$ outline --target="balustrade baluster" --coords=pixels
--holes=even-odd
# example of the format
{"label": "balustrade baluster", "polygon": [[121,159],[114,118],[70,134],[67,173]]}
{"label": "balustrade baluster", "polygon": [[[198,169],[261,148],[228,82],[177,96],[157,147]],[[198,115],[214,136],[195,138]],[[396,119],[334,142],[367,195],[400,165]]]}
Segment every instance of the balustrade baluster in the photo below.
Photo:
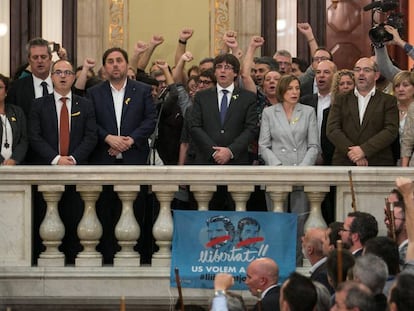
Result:
{"label": "balustrade baluster", "polygon": [[325,197],[325,194],[330,191],[329,186],[323,187],[325,186],[305,186],[304,189],[308,197],[310,204],[310,213],[308,218],[305,223],[304,228],[305,233],[308,228],[319,227],[326,228],[327,225],[322,215],[321,210],[321,203]]}
{"label": "balustrade baluster", "polygon": [[268,186],[266,187],[266,191],[270,196],[273,203],[273,212],[284,212],[283,206],[288,194],[288,193],[292,191],[292,186],[287,186],[280,185],[276,186]]}
{"label": "balustrade baluster", "polygon": [[46,248],[46,250],[40,254],[38,261],[38,266],[64,266],[65,256],[58,248],[61,244],[65,233],[65,227],[59,215],[58,207],[58,203],[65,189],[64,185],[39,185],[38,190],[43,193],[43,197],[46,202],[47,206],[45,217],[40,225],[39,232],[43,244]]}
{"label": "balustrade baluster", "polygon": [[159,214],[153,227],[153,235],[156,240],[156,243],[159,247],[159,251],[153,254],[152,259],[152,266],[170,266],[171,262],[171,247],[173,231],[173,222],[172,218],[170,205],[175,193],[177,190],[177,186],[171,185],[153,185],[152,189],[156,194],[157,198],[160,203],[160,209]]}
{"label": "balustrade baluster", "polygon": [[228,185],[228,191],[231,192],[232,197],[235,202],[235,210],[238,211],[246,211],[246,203],[250,196],[251,192],[255,191],[254,190],[254,186],[248,185],[249,186],[237,185]]}
{"label": "balustrade baluster", "polygon": [[209,209],[209,203],[213,195],[213,194],[216,190],[216,186],[208,185],[195,185],[190,188],[197,202],[199,211],[208,211]]}
{"label": "balustrade baluster", "polygon": [[115,235],[118,240],[118,244],[121,246],[121,250],[116,253],[114,260],[114,266],[140,266],[140,256],[138,252],[133,250],[140,235],[140,228],[135,216],[133,208],[133,203],[137,197],[137,193],[141,190],[139,186],[135,186],[115,185],[114,188],[122,202],[122,210],[120,218],[115,228]]}
{"label": "balustrade baluster", "polygon": [[76,266],[102,266],[102,255],[96,249],[103,232],[102,226],[97,216],[95,205],[102,190],[102,186],[81,185],[77,185],[76,188],[84,201],[84,213],[78,225],[77,231],[80,242],[84,249],[76,256],[75,263]]}

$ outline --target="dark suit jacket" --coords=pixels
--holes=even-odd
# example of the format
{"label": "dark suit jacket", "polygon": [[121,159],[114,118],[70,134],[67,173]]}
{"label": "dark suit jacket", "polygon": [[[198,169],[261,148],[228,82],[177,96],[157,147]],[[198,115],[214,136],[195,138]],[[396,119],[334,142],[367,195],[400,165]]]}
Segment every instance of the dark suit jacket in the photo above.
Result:
{"label": "dark suit jacket", "polygon": [[227,147],[232,151],[234,158],[230,160],[228,164],[249,164],[248,151],[248,144],[254,140],[257,135],[257,123],[258,118],[256,110],[256,94],[236,87],[233,92],[223,126],[221,123],[218,103],[217,88],[212,88],[196,93],[193,108],[189,117],[190,130],[196,150],[195,164],[215,164],[212,154],[214,153],[213,146]]}
{"label": "dark suit jacket", "polygon": [[[156,113],[151,94],[151,87],[140,82],[128,79],[127,82],[123,102],[120,133],[121,136],[129,136],[134,140],[134,144],[130,149],[122,153],[124,164],[146,164],[149,152],[148,138],[153,133],[156,122]],[[104,140],[107,135],[118,135],[118,129],[112,95],[110,87],[109,81],[105,81],[87,90],[87,94],[94,104],[98,131],[98,144],[91,156],[91,162],[97,164],[115,164],[116,158],[108,154],[109,145]]]}
{"label": "dark suit jacket", "polygon": [[[13,141],[12,145],[10,139],[8,139],[10,145],[11,143],[12,153],[11,158],[17,162],[17,164],[21,163],[24,159],[28,148],[28,140],[27,133],[26,118],[23,111],[20,107],[10,104],[6,104],[5,108],[6,116],[10,124],[12,131]],[[3,126],[0,126],[0,142],[2,146],[5,142],[2,141],[3,133]],[[0,155],[0,163],[4,161],[4,158]]]}
{"label": "dark suit jacket", "polygon": [[254,306],[253,311],[257,311],[261,310],[264,311],[279,311],[280,309],[279,304],[280,286],[276,286],[269,290],[266,294],[261,301],[261,309],[259,309],[259,302]]}
{"label": "dark suit jacket", "polygon": [[30,114],[32,101],[35,97],[33,82],[33,78],[31,74],[30,76],[25,77],[14,81],[8,91],[6,99],[6,103],[13,104],[22,108],[24,112],[27,119],[28,119]]}
{"label": "dark suit jacket", "polygon": [[303,75],[299,77],[300,83],[300,92],[301,96],[312,95],[313,93],[314,83],[315,73],[312,67],[313,66],[309,66]]}
{"label": "dark suit jacket", "polygon": [[[323,116],[321,130],[320,140],[322,152],[322,156],[324,161],[323,165],[331,165],[332,158],[335,147],[330,141],[327,137],[326,132],[327,119],[330,111],[330,106],[323,111]],[[318,94],[312,94],[301,97],[300,103],[311,106],[315,109],[315,113],[317,114],[318,104]]]}
{"label": "dark suit jacket", "polygon": [[329,283],[328,281],[327,272],[327,266],[326,262],[321,265],[314,271],[313,272],[310,277],[311,280],[320,282],[322,284],[327,288],[331,295],[335,292],[335,291]]}
{"label": "dark suit jacket", "polygon": [[159,116],[158,133],[158,137],[156,147],[159,155],[165,165],[177,165],[179,154],[181,133],[183,125],[183,118],[180,106],[178,104],[178,93],[175,84],[169,85],[169,93],[163,101],[156,103],[156,107],[159,115],[161,110],[161,115]]}
{"label": "dark suit jacket", "polygon": [[[53,93],[48,95],[34,100],[32,106],[32,110],[30,116],[30,123],[29,134],[30,144],[34,152],[34,163],[48,165],[59,153],[59,133],[57,115],[55,101]],[[72,94],[72,105],[71,109],[69,155],[73,156],[78,164],[83,164],[87,163],[88,157],[96,145],[97,139],[95,115],[92,103],[88,99]]]}
{"label": "dark suit jacket", "polygon": [[390,166],[395,165],[392,149],[392,144],[397,137],[399,125],[398,110],[395,97],[381,92],[377,90],[374,96],[370,99],[365,112],[362,124],[360,124],[359,117],[358,100],[353,92],[338,96],[330,110],[327,126],[327,137],[335,146],[335,150],[332,161],[332,165],[355,165],[347,156],[349,146],[360,146],[364,152],[370,166]]}

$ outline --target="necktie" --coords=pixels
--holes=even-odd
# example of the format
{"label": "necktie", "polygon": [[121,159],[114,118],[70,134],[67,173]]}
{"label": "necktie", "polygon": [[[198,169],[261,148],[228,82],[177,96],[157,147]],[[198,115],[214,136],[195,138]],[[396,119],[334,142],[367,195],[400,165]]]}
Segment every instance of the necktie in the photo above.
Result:
{"label": "necktie", "polygon": [[62,104],[63,102],[60,114],[60,126],[59,133],[60,155],[62,156],[67,156],[69,151],[69,119],[68,110],[66,104],[67,97],[63,97],[59,100],[61,100]]}
{"label": "necktie", "polygon": [[48,85],[47,82],[43,81],[42,80],[41,85],[43,89],[43,96],[45,96],[49,94],[49,92],[47,86]]}
{"label": "necktie", "polygon": [[229,91],[225,89],[222,90],[223,94],[220,107],[220,111],[221,123],[224,124],[224,122],[228,106],[228,101],[227,94]]}

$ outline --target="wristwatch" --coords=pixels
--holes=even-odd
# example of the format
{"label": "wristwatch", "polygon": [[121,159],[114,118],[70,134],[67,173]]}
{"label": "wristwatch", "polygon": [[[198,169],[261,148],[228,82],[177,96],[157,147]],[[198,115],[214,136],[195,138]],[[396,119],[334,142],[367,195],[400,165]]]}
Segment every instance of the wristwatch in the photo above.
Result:
{"label": "wristwatch", "polygon": [[215,290],[215,297],[224,296],[226,295],[226,291],[224,290]]}

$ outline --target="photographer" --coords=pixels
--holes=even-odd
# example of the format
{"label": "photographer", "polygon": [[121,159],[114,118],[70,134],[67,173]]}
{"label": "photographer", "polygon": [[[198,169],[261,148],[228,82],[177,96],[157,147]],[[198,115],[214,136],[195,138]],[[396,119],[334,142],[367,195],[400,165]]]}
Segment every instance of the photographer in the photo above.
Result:
{"label": "photographer", "polygon": [[[380,47],[375,47],[375,51],[376,61],[380,71],[382,75],[388,79],[388,80],[392,81],[394,77],[397,73],[401,71],[401,69],[393,65],[388,55],[387,48],[384,46]],[[389,25],[385,25],[384,29],[394,37],[389,43],[390,44],[398,45],[404,49],[408,56],[414,59],[414,51],[413,46],[401,39],[397,29]]]}

